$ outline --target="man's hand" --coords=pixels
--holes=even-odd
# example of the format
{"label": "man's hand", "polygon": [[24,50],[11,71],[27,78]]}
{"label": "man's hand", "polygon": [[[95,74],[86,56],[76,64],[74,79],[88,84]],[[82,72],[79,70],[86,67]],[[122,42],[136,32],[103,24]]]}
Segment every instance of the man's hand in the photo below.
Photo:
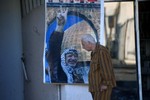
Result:
{"label": "man's hand", "polygon": [[101,92],[107,89],[107,86],[105,85],[101,85],[101,89],[100,87],[101,91],[100,89]]}
{"label": "man's hand", "polygon": [[61,10],[57,11],[57,13],[56,17],[57,23],[56,31],[61,32],[63,32],[63,29],[67,19],[68,8],[64,9],[63,10],[61,5],[60,7],[60,9]]}

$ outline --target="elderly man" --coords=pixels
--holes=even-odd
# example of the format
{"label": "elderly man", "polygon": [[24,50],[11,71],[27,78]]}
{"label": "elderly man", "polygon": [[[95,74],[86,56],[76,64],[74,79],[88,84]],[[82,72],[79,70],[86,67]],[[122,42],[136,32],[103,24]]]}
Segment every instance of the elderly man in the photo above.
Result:
{"label": "elderly man", "polygon": [[60,62],[61,62],[61,53],[60,55],[61,51],[61,46],[63,38],[64,32],[64,27],[67,20],[68,8],[64,9],[63,10],[61,6],[60,5],[60,9],[61,10],[57,11],[56,19],[57,23],[55,31],[52,33],[49,39],[49,47],[47,53],[46,51],[46,56],[50,69],[49,67],[50,71],[51,81],[53,83],[65,83],[66,77],[64,74],[63,70],[62,70]]}
{"label": "elderly man", "polygon": [[86,68],[85,66],[78,66],[78,54],[77,50],[76,50],[72,48],[68,49],[67,49],[62,53],[61,58],[61,65],[63,69],[63,70],[66,74],[67,78],[67,83],[87,83],[86,78],[87,75]]}
{"label": "elderly man", "polygon": [[96,43],[94,38],[89,34],[85,34],[81,37],[81,41],[83,49],[87,50],[88,51],[92,51],[91,54],[90,70],[89,73],[89,91],[91,92],[93,99],[94,100],[110,100],[112,89],[112,88],[116,86],[116,82],[115,77],[113,70],[111,58],[109,51],[103,46],[98,43]]}

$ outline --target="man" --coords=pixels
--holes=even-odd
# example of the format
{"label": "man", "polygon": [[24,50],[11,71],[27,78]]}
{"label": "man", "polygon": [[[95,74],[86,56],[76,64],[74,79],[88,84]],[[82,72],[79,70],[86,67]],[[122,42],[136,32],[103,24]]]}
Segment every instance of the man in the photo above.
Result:
{"label": "man", "polygon": [[64,80],[66,80],[66,76],[64,76],[64,73],[62,69],[61,68],[61,63],[60,65],[61,59],[60,60],[61,53],[60,55],[61,51],[61,46],[63,38],[64,32],[64,27],[67,20],[67,18],[68,8],[64,9],[61,8],[63,7],[60,7],[60,11],[57,12],[56,19],[57,23],[55,31],[51,34],[49,41],[49,47],[47,53],[46,51],[46,56],[50,69],[51,82],[53,83],[57,83],[59,82],[63,83],[67,82]]}
{"label": "man", "polygon": [[76,50],[72,48],[71,49],[67,49],[62,53],[61,58],[61,65],[63,69],[66,74],[67,78],[67,83],[84,83],[85,68],[83,67],[79,67],[77,63],[78,63],[78,54],[77,50]]}
{"label": "man", "polygon": [[84,49],[88,51],[92,51],[91,54],[90,70],[89,73],[89,91],[91,92],[93,99],[94,100],[110,100],[112,89],[112,88],[116,86],[115,76],[113,70],[111,58],[109,51],[103,46],[98,43],[96,43],[94,38],[89,34],[85,34],[81,37],[81,41],[83,48]]}
{"label": "man", "polygon": [[75,67],[77,63],[78,57],[78,55],[77,51],[73,49],[69,49],[69,50],[65,55],[65,59],[67,66],[70,66]]}

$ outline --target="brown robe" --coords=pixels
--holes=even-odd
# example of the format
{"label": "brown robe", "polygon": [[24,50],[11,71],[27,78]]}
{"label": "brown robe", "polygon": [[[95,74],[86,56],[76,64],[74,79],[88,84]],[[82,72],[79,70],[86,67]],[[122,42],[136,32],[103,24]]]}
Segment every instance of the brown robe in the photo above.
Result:
{"label": "brown robe", "polygon": [[[97,43],[96,45],[96,49],[91,54],[91,59],[89,75],[89,90],[92,94],[94,96],[94,100],[110,100],[110,96],[111,94],[112,88],[116,86],[116,82],[114,73],[112,63],[111,57],[109,52],[108,49],[101,45]],[[106,90],[102,92],[100,90],[102,84],[107,86],[107,90]]]}

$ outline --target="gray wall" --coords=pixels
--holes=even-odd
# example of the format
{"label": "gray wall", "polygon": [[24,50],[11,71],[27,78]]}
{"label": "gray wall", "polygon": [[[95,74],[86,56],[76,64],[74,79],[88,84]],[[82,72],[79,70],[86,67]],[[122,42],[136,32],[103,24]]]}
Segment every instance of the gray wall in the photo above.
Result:
{"label": "gray wall", "polygon": [[27,69],[27,73],[29,78],[29,82],[25,82],[25,100],[58,100],[59,98],[58,88],[56,85],[44,84],[43,83],[43,54],[44,46],[45,28],[45,6],[43,5],[35,8],[31,11],[25,16],[23,18],[22,22],[23,40],[23,50],[25,57],[25,65]]}
{"label": "gray wall", "polygon": [[24,100],[23,87],[24,82],[23,81],[23,74],[21,60],[22,50],[22,46],[21,29],[21,21],[20,4],[19,0],[13,0],[13,2],[10,0],[1,0],[0,3],[0,100]]}

